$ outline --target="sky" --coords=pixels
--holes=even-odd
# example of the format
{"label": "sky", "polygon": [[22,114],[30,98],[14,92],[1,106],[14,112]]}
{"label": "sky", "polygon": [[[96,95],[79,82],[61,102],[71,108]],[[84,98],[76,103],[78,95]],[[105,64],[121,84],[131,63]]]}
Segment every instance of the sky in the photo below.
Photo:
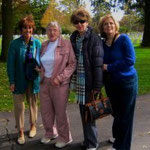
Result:
{"label": "sky", "polygon": [[[120,21],[122,18],[124,14],[124,12],[120,10],[116,11],[118,12],[112,12],[113,17],[118,21]],[[89,0],[85,0],[86,8],[90,13],[92,16],[92,10],[91,12],[92,8],[90,5],[90,1]]]}

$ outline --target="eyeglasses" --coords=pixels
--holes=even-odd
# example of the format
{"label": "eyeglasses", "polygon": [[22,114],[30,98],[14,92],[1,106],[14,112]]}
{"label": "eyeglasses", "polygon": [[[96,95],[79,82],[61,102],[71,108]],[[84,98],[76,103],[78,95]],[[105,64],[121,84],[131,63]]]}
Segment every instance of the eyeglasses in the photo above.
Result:
{"label": "eyeglasses", "polygon": [[86,22],[86,20],[77,20],[73,22],[75,23],[74,24],[76,25],[80,23],[81,24],[82,24]]}

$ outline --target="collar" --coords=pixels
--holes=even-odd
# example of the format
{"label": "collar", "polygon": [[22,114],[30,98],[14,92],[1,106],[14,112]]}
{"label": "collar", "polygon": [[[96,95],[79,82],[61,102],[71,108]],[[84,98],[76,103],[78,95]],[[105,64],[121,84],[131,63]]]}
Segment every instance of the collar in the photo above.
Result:
{"label": "collar", "polygon": [[[41,56],[46,52],[47,48],[48,45],[50,41],[49,40],[45,41],[42,45],[42,47],[43,47],[41,52]],[[63,47],[64,45],[63,39],[61,35],[58,39],[58,43],[57,47]]]}
{"label": "collar", "polygon": [[[21,34],[20,38],[26,46],[27,45],[29,44],[26,44],[26,43],[22,35]],[[31,36],[30,41],[32,44],[33,42],[34,38]]]}
{"label": "collar", "polygon": [[[88,26],[86,32],[84,34],[84,39],[88,39],[93,30],[92,27]],[[76,29],[76,31],[74,31],[71,37],[73,38],[73,42],[75,38],[76,39],[77,36],[79,36],[79,33]]]}

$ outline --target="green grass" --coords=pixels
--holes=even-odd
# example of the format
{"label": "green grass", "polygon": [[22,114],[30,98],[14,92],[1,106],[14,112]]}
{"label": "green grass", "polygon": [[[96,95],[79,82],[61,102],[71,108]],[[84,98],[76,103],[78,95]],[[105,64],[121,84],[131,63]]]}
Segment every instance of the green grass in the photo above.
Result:
{"label": "green grass", "polygon": [[0,111],[5,111],[12,110],[12,101],[13,103],[12,98],[12,94],[10,93],[8,80],[6,72],[6,63],[0,63]]}
{"label": "green grass", "polygon": [[139,95],[141,95],[145,94],[150,93],[150,48],[144,48],[136,47],[136,62],[135,66],[137,70],[138,75],[139,89]]}

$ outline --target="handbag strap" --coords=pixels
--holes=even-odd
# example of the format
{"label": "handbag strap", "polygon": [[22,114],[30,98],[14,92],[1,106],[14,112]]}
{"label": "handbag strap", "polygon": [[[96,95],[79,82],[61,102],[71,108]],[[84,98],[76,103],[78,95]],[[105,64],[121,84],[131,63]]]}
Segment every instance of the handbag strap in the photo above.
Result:
{"label": "handbag strap", "polygon": [[93,90],[92,90],[90,99],[91,101],[91,102],[96,100],[98,98],[99,99],[103,99],[104,98],[102,92],[100,92],[96,95],[95,95]]}
{"label": "handbag strap", "polygon": [[97,106],[96,102],[97,104],[96,100],[101,101],[103,103],[105,103],[105,100],[103,95],[102,92],[99,92],[98,95],[95,96],[93,90],[91,93],[91,103],[94,107],[98,107]]}

